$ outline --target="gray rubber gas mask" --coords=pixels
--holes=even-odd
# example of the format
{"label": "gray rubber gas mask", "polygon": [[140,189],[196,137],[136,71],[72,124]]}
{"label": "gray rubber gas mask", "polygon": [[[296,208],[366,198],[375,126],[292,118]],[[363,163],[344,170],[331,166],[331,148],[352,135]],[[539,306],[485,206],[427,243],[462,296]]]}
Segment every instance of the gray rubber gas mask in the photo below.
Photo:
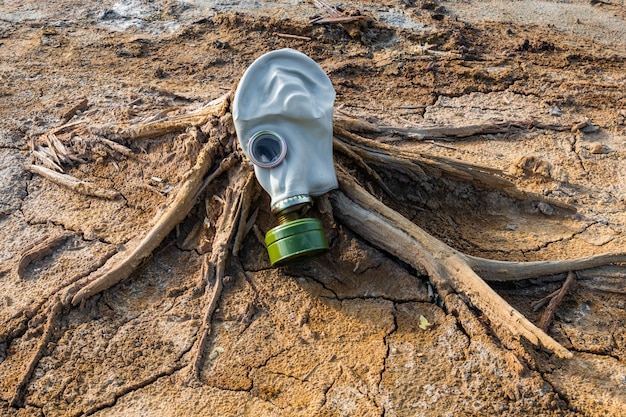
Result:
{"label": "gray rubber gas mask", "polygon": [[328,245],[321,223],[317,219],[303,217],[312,205],[312,197],[321,195],[338,187],[332,156],[333,110],[335,92],[327,75],[314,61],[302,53],[289,49],[283,49],[265,54],[259,58],[246,70],[235,92],[232,114],[239,141],[246,156],[252,163],[259,183],[271,197],[271,210],[278,218],[280,225],[266,233],[266,245],[273,266],[282,266],[316,256],[328,251]]}

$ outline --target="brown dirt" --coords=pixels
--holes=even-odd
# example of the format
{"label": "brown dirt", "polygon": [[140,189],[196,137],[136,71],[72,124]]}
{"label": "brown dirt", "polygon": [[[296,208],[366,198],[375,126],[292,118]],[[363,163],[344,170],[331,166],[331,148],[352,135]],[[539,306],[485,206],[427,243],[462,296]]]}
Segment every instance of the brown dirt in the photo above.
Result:
{"label": "brown dirt", "polygon": [[[32,160],[28,143],[56,125],[71,107],[86,97],[90,106],[75,119],[95,124],[144,118],[171,106],[186,112],[228,92],[254,58],[275,48],[290,47],[310,55],[327,71],[337,90],[337,109],[372,121],[397,125],[464,125],[479,121],[533,121],[569,126],[588,119],[597,132],[511,129],[507,134],[481,135],[458,141],[393,141],[396,145],[510,171],[519,187],[577,206],[575,215],[441,178],[421,190],[396,173],[382,172],[403,200],[394,204],[412,220],[452,246],[472,255],[511,260],[560,259],[621,250],[626,246],[626,49],[624,3],[546,2],[491,2],[490,14],[476,3],[420,1],[354,2],[342,12],[366,14],[370,19],[356,24],[313,26],[307,22],[318,11],[309,4],[279,4],[265,9],[224,6],[216,14],[194,2],[82,2],[66,1],[38,10],[35,2],[3,2],[0,14],[0,322],[52,295],[61,286],[98,268],[147,226],[195,158],[188,134],[125,143],[138,155],[132,159],[88,143],[90,162],[70,170],[71,174],[120,192],[124,198],[111,201],[77,195],[23,169]],[[373,247],[341,225],[326,224],[332,244],[331,254],[303,266],[270,270],[264,247],[250,234],[236,263],[244,268],[225,287],[214,320],[200,385],[185,385],[186,368],[202,319],[203,300],[195,289],[203,243],[185,239],[205,215],[198,207],[131,278],[64,314],[26,388],[23,408],[8,407],[18,379],[40,336],[38,322],[22,337],[0,345],[0,415],[42,416],[217,415],[375,415],[394,416],[489,415],[620,416],[626,408],[626,305],[624,265],[583,271],[558,311],[549,333],[575,353],[573,360],[558,359],[523,342],[524,348],[496,338],[479,312],[457,318],[429,297],[426,278]],[[511,285],[496,285],[498,292],[536,324],[541,314],[530,305],[560,287],[564,275]],[[64,231],[75,233],[52,254],[31,264],[20,278],[13,269],[27,244]],[[261,196],[258,225],[264,232],[274,225],[267,196]],[[123,15],[119,5],[133,5],[143,13]],[[209,223],[214,222],[220,204],[211,202]],[[221,196],[226,177],[208,191]],[[434,325],[426,331],[418,327],[420,315]],[[538,17],[534,20],[516,10],[525,7]],[[287,38],[280,34],[304,36],[310,40]]]}

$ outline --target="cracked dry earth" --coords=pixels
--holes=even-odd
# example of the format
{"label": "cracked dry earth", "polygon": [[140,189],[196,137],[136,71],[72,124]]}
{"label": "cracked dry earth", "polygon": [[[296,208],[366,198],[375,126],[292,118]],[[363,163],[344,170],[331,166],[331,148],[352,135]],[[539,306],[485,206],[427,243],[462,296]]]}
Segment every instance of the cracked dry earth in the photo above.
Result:
{"label": "cracked dry earth", "polygon": [[[72,193],[24,169],[33,160],[29,143],[68,117],[93,125],[153,116],[164,109],[185,113],[229,91],[250,63],[262,53],[285,46],[297,49],[317,60],[336,86],[338,110],[379,124],[461,126],[488,121],[516,121],[506,133],[477,135],[455,140],[415,141],[381,136],[397,146],[455,158],[508,171],[519,187],[577,207],[576,214],[533,202],[517,202],[497,193],[440,177],[430,189],[418,189],[395,173],[377,167],[399,198],[394,207],[433,235],[465,253],[503,260],[561,259],[622,250],[626,244],[626,54],[624,2],[489,2],[489,13],[476,2],[395,1],[334,3],[345,14],[361,13],[369,18],[354,24],[312,26],[307,20],[321,12],[307,2],[254,2],[240,7],[226,2],[75,2],[66,0],[40,10],[35,2],[2,2],[0,10],[0,320],[4,324],[20,310],[44,301],[72,280],[96,270],[132,238],[142,233],[194,161],[195,138],[185,133],[123,143],[134,152],[126,157],[101,142],[84,143],[86,162],[67,170],[71,174],[122,194],[118,199],[108,200]],[[198,384],[185,383],[192,347],[201,327],[204,298],[196,288],[203,252],[207,252],[221,204],[209,196],[207,205],[198,206],[130,278],[74,308],[64,310],[28,382],[18,408],[8,406],[41,334],[41,324],[31,322],[24,336],[0,344],[0,416],[137,416],[141,415],[300,416],[418,416],[473,415],[620,416],[626,409],[626,271],[623,264],[581,271],[547,332],[575,354],[572,359],[560,359],[529,344],[500,338],[490,330],[488,319],[455,298],[438,299],[430,293],[427,278],[375,248],[347,228],[324,217],[332,252],[306,265],[271,270],[266,253],[253,232],[247,236],[239,256],[230,261],[228,280],[214,316]],[[535,324],[541,315],[531,305],[561,286],[564,275],[493,287]],[[65,232],[72,234],[52,252],[16,274],[16,263],[28,245]],[[259,197],[257,225],[263,233],[274,225],[267,196]],[[207,195],[224,195],[225,175],[207,189]],[[519,128],[528,119],[543,127]],[[433,326],[419,328],[421,315]],[[79,112],[69,111],[86,98]]]}

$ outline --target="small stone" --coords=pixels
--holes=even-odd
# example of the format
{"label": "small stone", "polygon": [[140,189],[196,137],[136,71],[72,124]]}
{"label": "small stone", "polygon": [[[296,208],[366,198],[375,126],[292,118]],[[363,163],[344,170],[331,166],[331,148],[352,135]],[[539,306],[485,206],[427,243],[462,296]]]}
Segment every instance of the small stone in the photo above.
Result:
{"label": "small stone", "polygon": [[607,152],[607,149],[605,145],[598,143],[594,143],[590,145],[590,153],[595,154],[602,154]]}
{"label": "small stone", "polygon": [[555,107],[554,108],[550,108],[549,111],[550,114],[555,116],[559,116],[563,115],[563,113],[559,108]]}
{"label": "small stone", "polygon": [[541,213],[545,215],[550,216],[554,214],[554,210],[553,207],[546,203],[542,201],[538,203],[537,207]]}

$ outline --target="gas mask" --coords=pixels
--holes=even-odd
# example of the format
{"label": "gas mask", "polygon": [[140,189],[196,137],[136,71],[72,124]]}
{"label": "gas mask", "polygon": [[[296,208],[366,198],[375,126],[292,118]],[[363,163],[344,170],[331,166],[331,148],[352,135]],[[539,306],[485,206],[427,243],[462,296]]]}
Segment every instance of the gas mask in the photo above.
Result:
{"label": "gas mask", "polygon": [[271,212],[277,216],[279,225],[267,232],[265,241],[272,266],[282,266],[302,261],[322,254],[330,250],[320,220],[304,216],[311,206],[313,198],[338,187],[332,156],[333,108],[335,92],[329,78],[314,61],[302,53],[289,49],[283,49],[265,54],[259,58],[247,69],[239,83],[233,101],[232,114],[238,138],[244,153],[254,167],[256,177],[263,188],[271,197]]}

